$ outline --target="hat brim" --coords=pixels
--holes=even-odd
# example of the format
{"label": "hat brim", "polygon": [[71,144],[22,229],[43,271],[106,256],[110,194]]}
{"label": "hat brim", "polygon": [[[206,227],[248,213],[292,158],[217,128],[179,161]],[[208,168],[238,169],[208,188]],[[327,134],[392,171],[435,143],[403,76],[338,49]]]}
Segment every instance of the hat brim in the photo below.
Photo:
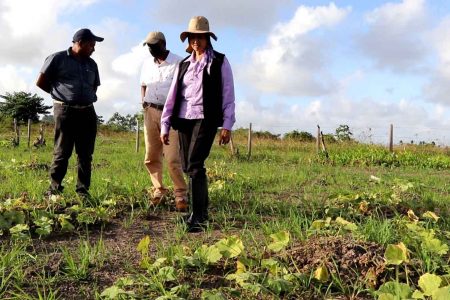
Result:
{"label": "hat brim", "polygon": [[[90,37],[83,40],[89,41],[93,41],[100,42],[104,41],[104,38],[93,35],[93,36]],[[73,39],[72,42],[74,43],[79,41],[80,40],[82,39],[76,39],[78,40]]]}
{"label": "hat brim", "polygon": [[93,37],[94,41],[99,42],[105,41],[104,40],[104,38],[102,37],[95,36]]}
{"label": "hat brim", "polygon": [[207,31],[196,30],[194,31],[185,31],[180,34],[180,38],[182,42],[184,42],[190,33],[191,34],[205,34],[205,33],[212,37],[215,41],[217,41],[217,37],[213,32]]}
{"label": "hat brim", "polygon": [[154,45],[158,43],[160,41],[162,41],[158,39],[154,41],[144,41],[143,46],[150,45]]}

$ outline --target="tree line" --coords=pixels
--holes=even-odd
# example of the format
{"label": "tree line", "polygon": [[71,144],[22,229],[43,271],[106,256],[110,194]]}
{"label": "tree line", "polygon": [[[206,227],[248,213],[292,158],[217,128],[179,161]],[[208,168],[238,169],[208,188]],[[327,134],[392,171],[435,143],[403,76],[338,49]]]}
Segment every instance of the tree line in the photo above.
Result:
{"label": "tree line", "polygon": [[[30,120],[34,123],[40,121],[44,123],[53,123],[53,117],[50,113],[51,106],[44,105],[44,99],[36,94],[20,91],[22,92],[7,93],[3,95],[0,95],[1,102],[0,103],[0,120],[5,121],[15,119],[22,125],[27,124],[28,120]],[[132,131],[136,130],[137,120],[142,121],[142,114],[138,113],[134,114],[135,115],[128,114],[124,116],[116,112],[112,116],[105,124],[105,122],[102,116],[97,116],[98,124],[106,126],[115,131]],[[42,115],[41,119],[38,117]]]}
{"label": "tree line", "polygon": [[[12,119],[16,119],[21,124],[26,124],[29,119],[33,122],[53,123],[53,117],[49,111],[52,107],[44,105],[44,99],[36,94],[33,94],[21,91],[21,92],[8,93],[0,96],[3,102],[0,102],[0,118],[3,119],[7,118]],[[107,122],[104,121],[102,116],[98,116],[98,124],[105,126],[114,131],[135,131],[139,121],[142,126],[143,117],[142,113],[122,115],[116,111]],[[346,141],[353,141],[352,134],[348,125],[341,125],[336,129],[334,134],[325,134],[324,137],[327,142]],[[309,132],[294,130],[283,135],[283,138],[306,142],[314,142],[316,138]],[[256,131],[252,134],[257,138],[278,139],[282,137],[278,134],[274,134],[268,131]],[[39,115],[43,116],[39,120]]]}

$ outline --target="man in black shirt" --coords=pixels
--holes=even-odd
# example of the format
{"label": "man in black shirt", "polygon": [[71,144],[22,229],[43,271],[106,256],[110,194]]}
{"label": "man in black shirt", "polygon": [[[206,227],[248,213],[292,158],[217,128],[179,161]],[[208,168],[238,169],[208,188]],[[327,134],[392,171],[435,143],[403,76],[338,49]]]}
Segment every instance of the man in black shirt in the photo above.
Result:
{"label": "man in black shirt", "polygon": [[54,151],[53,161],[50,170],[50,176],[51,182],[48,194],[57,194],[63,191],[62,181],[67,171],[68,163],[74,147],[78,157],[78,176],[76,188],[76,192],[83,196],[87,196],[91,180],[91,165],[97,129],[97,118],[93,103],[97,100],[96,91],[100,83],[98,68],[94,60],[90,58],[95,49],[96,42],[100,42],[105,39],[94,35],[89,29],[79,29],[73,37],[73,45],[69,49],[55,53],[47,57],[38,77],[36,85],[51,95],[54,101],[54,112],[55,128]]}

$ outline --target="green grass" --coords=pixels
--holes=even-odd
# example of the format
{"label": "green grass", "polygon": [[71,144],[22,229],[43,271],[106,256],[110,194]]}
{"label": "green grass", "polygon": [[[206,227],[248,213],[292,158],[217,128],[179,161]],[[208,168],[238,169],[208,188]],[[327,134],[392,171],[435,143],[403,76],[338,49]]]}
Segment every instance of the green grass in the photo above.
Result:
{"label": "green grass", "polygon": [[[103,292],[110,286],[125,300],[134,297],[155,298],[159,296],[191,298],[200,298],[202,293],[249,299],[271,299],[297,297],[309,298],[342,297],[370,299],[383,281],[395,280],[395,274],[387,267],[375,285],[369,285],[361,275],[364,270],[353,270],[349,273],[342,268],[343,261],[327,261],[331,276],[323,283],[314,278],[315,265],[295,266],[288,262],[285,275],[262,268],[262,261],[267,258],[283,261],[297,249],[311,245],[310,252],[319,251],[313,241],[335,237],[350,238],[355,244],[374,243],[381,249],[403,242],[409,250],[411,274],[407,281],[416,286],[418,277],[426,272],[445,276],[449,271],[449,254],[442,245],[449,243],[450,217],[450,158],[448,149],[421,147],[398,148],[393,156],[380,146],[336,143],[328,145],[330,160],[316,154],[315,143],[301,143],[293,141],[255,139],[251,159],[246,158],[246,136],[233,137],[241,156],[231,156],[229,148],[214,145],[207,164],[210,187],[210,225],[204,234],[187,234],[183,225],[178,223],[179,216],[166,205],[154,208],[149,205],[147,191],[152,186],[143,162],[144,144],[136,154],[133,134],[101,131],[98,136],[93,164],[92,197],[89,201],[78,198],[75,193],[76,174],[75,157],[71,157],[62,198],[48,199],[43,196],[49,184],[48,171],[52,157],[51,139],[47,138],[47,147],[29,149],[22,143],[17,149],[0,142],[0,229],[2,233],[0,253],[1,297],[14,299],[29,293],[33,299],[55,299],[63,295],[69,299],[79,297],[108,299]],[[245,251],[238,258],[222,259],[217,263],[192,266],[180,265],[180,257],[190,257],[203,245],[213,245],[216,240],[237,235],[245,246]],[[149,257],[152,264],[158,258],[166,258],[165,267],[174,267],[177,280],[170,280],[160,273],[160,269],[141,269],[137,243],[147,234],[151,239]],[[267,248],[271,241],[270,235],[282,231],[290,232],[290,245],[279,254],[271,253]],[[248,272],[258,273],[244,285],[224,279],[228,274],[236,272],[237,259],[245,263]],[[405,224],[409,224],[407,210],[413,210],[419,219],[419,225],[433,232],[434,241],[424,247],[427,232],[419,234],[410,231]],[[57,268],[50,273],[45,267],[49,257],[60,257]],[[26,284],[23,271],[33,269],[34,285]],[[12,235],[9,229],[26,223],[30,229]],[[430,220],[422,215],[430,210],[440,217],[438,221]],[[440,254],[432,247],[439,242],[442,248]],[[362,277],[350,284],[348,276]],[[326,225],[313,229],[316,220]],[[166,172],[163,181],[172,186]],[[340,218],[353,225],[343,226]],[[28,247],[19,247],[17,243],[23,243]],[[300,276],[294,269],[304,272]]]}

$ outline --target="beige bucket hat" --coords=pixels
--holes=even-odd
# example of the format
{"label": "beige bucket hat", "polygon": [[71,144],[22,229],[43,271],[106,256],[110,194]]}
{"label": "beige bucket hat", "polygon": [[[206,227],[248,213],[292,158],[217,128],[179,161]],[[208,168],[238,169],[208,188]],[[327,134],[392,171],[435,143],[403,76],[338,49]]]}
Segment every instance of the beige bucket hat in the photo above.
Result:
{"label": "beige bucket hat", "polygon": [[206,33],[210,35],[213,39],[217,41],[217,37],[214,33],[210,31],[209,26],[209,21],[203,16],[196,16],[192,18],[191,18],[189,22],[188,29],[180,34],[180,38],[183,43],[187,37],[188,37],[189,33]]}

